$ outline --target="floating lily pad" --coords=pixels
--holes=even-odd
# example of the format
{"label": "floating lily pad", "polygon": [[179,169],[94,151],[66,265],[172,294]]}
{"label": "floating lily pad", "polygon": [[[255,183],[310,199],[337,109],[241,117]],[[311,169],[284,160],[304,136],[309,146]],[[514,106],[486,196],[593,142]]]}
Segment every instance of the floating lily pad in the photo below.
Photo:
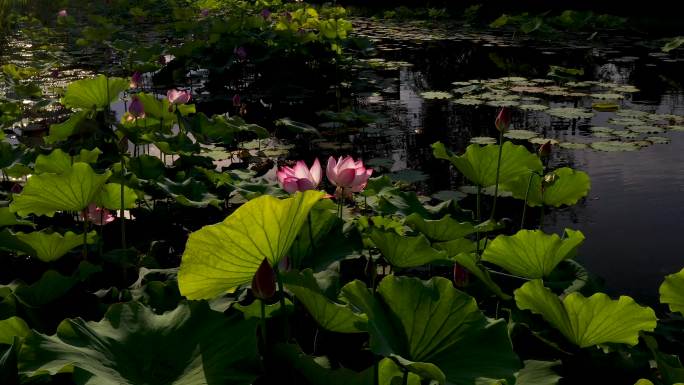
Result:
{"label": "floating lily pad", "polygon": [[649,113],[644,111],[636,110],[622,110],[616,113],[616,115],[623,117],[629,117],[636,118],[645,117],[649,115]]}
{"label": "floating lily pad", "polygon": [[597,126],[595,127],[590,127],[589,130],[595,133],[598,132],[600,132],[612,134],[615,130],[611,128],[607,127],[601,127]]}
{"label": "floating lily pad", "polygon": [[426,174],[418,170],[405,169],[400,171],[389,174],[390,179],[394,181],[401,181],[409,183],[413,183],[420,182],[427,180],[429,176]]}
{"label": "floating lily pad", "polygon": [[586,149],[590,146],[584,143],[568,142],[561,142],[559,146],[562,148],[569,149],[579,150],[580,149]]}
{"label": "floating lily pad", "polygon": [[593,137],[600,138],[612,138],[615,136],[611,133],[607,132],[593,132],[592,135]]}
{"label": "floating lily pad", "polygon": [[651,146],[653,143],[649,141],[645,140],[637,140],[639,141],[635,141],[629,142],[640,148],[643,148]]}
{"label": "floating lily pad", "polygon": [[565,108],[552,108],[545,111],[550,115],[561,118],[568,119],[586,119],[594,117],[594,112],[589,112],[584,109],[578,108],[572,108],[569,107]]}
{"label": "floating lily pad", "polygon": [[533,144],[543,145],[544,144],[549,143],[554,146],[559,144],[559,141],[555,139],[539,137],[535,137],[528,140],[528,142],[532,143]]}
{"label": "floating lily pad", "polygon": [[542,111],[550,109],[548,108],[550,107],[544,105],[538,104],[523,104],[518,106],[518,108],[522,110],[533,111]]}
{"label": "floating lily pad", "polygon": [[611,103],[605,102],[607,103],[593,103],[592,106],[593,109],[600,112],[613,112],[618,110],[619,109],[619,105],[615,103]]}
{"label": "floating lily pad", "polygon": [[540,134],[538,133],[533,131],[527,130],[510,130],[505,133],[504,132],[504,137],[511,139],[526,140],[536,137]]}
{"label": "floating lily pad", "polygon": [[642,134],[654,134],[661,133],[665,131],[663,128],[655,126],[642,125],[638,125],[636,126],[631,126],[627,127],[630,131]]}
{"label": "floating lily pad", "polygon": [[684,126],[682,125],[671,125],[666,127],[672,131],[680,132],[684,132]]}
{"label": "floating lily pad", "polygon": [[600,141],[589,144],[591,148],[600,151],[611,152],[634,151],[638,150],[639,147],[633,143],[629,142],[613,141]]}
{"label": "floating lily pad", "polygon": [[477,144],[485,145],[490,144],[495,144],[497,143],[497,139],[492,137],[473,137],[470,139],[470,143]]}
{"label": "floating lily pad", "polygon": [[608,120],[608,123],[613,125],[624,126],[632,126],[643,125],[645,122],[637,118],[623,117],[619,117],[617,118],[612,118]]}
{"label": "floating lily pad", "polygon": [[421,92],[421,96],[425,99],[430,100],[449,99],[453,96],[449,92],[439,91],[424,91],[426,92]]}
{"label": "floating lily pad", "polygon": [[460,191],[448,190],[442,190],[433,194],[432,197],[438,200],[443,201],[451,200],[458,201],[466,197],[468,195]]}
{"label": "floating lily pad", "polygon": [[615,130],[612,134],[616,136],[625,139],[634,139],[638,138],[640,134],[627,130]]}
{"label": "floating lily pad", "polygon": [[625,85],[621,86],[613,87],[612,90],[616,92],[629,93],[633,93],[641,91],[637,88],[637,87],[629,85]]}
{"label": "floating lily pad", "polygon": [[519,102],[511,100],[491,100],[493,101],[489,101],[486,103],[488,106],[497,107],[514,107],[519,105]]}
{"label": "floating lily pad", "polygon": [[483,100],[472,98],[459,98],[461,99],[456,99],[452,100],[452,103],[461,105],[470,106],[474,106],[481,105],[485,103]]}
{"label": "floating lily pad", "polygon": [[619,94],[611,93],[595,93],[590,95],[591,97],[595,99],[608,100],[618,100],[623,99],[623,96]]}

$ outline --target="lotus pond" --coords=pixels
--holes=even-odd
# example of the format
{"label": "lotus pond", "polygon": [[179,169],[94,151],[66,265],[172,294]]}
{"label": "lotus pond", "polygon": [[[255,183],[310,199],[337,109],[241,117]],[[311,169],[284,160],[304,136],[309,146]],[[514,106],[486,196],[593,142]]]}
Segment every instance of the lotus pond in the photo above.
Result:
{"label": "lotus pond", "polygon": [[[269,0],[71,1],[0,1],[0,171],[0,383],[104,385],[335,384],[389,385],[450,384],[684,384],[684,318],[684,269],[679,238],[684,214],[684,106],[683,37],[662,39],[626,29],[623,18],[572,11],[533,17],[503,15],[491,23],[474,23],[475,5],[455,20],[432,8],[429,21],[398,19],[399,9],[372,18],[337,5]],[[584,28],[550,30],[582,21]]]}

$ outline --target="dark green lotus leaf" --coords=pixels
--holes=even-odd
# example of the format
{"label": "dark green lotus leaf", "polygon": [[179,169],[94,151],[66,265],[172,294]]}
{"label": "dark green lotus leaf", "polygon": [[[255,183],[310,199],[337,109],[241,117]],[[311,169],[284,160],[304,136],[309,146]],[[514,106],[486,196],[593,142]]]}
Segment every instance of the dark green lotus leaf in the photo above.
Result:
{"label": "dark green lotus leaf", "polygon": [[516,385],[556,385],[562,377],[552,369],[561,365],[561,361],[549,361],[527,360],[524,363],[524,367],[517,374]]}
{"label": "dark green lotus leaf", "polygon": [[25,321],[17,316],[14,316],[0,321],[0,344],[4,344],[11,345],[14,341],[15,337],[24,338],[29,334],[31,330]]}
{"label": "dark green lotus leaf", "polygon": [[532,207],[544,205],[547,206],[559,207],[565,205],[572,205],[588,194],[591,186],[590,179],[587,173],[575,170],[568,167],[563,167],[550,172],[546,177],[553,177],[553,182],[546,185],[542,195],[542,177],[537,174],[530,173],[506,184],[503,188],[512,192],[513,197],[524,200],[527,192],[527,204]]}
{"label": "dark green lotus leaf", "polygon": [[163,176],[165,172],[165,165],[158,157],[144,154],[128,159],[127,169],[140,179],[147,180],[155,180]]}
{"label": "dark green lotus leaf", "polygon": [[171,196],[180,204],[184,206],[199,208],[206,207],[210,205],[219,208],[222,202],[215,194],[209,193],[206,184],[191,178],[179,183],[174,182],[166,177],[162,182],[157,182],[157,184],[163,191]]}
{"label": "dark green lotus leaf", "polygon": [[556,234],[546,234],[539,230],[521,230],[513,236],[499,235],[487,246],[482,255],[482,260],[498,265],[513,274],[529,278],[540,278],[547,277],[562,260],[574,258],[578,247],[584,242],[584,235],[579,231],[565,229],[566,236],[562,239]]}
{"label": "dark green lotus leaf", "polygon": [[103,109],[118,98],[120,93],[129,88],[129,80],[121,78],[108,78],[102,74],[94,78],[76,81],[68,85],[65,93],[62,102],[66,107],[78,109]]}
{"label": "dark green lotus leaf", "polygon": [[429,369],[438,369],[445,374],[447,384],[473,384],[479,379],[512,379],[513,375],[520,367],[520,363],[513,351],[505,322],[489,322],[479,310],[474,299],[466,294],[455,289],[449,280],[439,277],[424,281],[411,277],[399,277],[391,275],[382,279],[375,296],[360,280],[353,281],[343,287],[342,291],[345,299],[368,316],[368,330],[371,336],[370,347],[374,353],[387,357],[400,357],[408,362],[426,364],[421,368],[415,367],[410,371],[423,376],[432,373],[428,378],[440,381],[435,372]]}
{"label": "dark green lotus leaf", "polygon": [[222,313],[211,311],[206,302],[182,303],[174,310],[158,316],[148,308],[137,302],[113,304],[100,322],[87,322],[81,319],[67,319],[60,324],[55,335],[48,336],[35,332],[26,339],[20,354],[20,369],[22,373],[31,376],[44,372],[55,374],[74,366],[89,374],[75,377],[77,385],[93,384],[102,385],[164,385],[173,384],[200,385],[251,384],[258,372],[258,361],[256,331],[256,322],[227,318]]}
{"label": "dark green lotus leaf", "polygon": [[267,259],[274,267],[286,255],[300,230],[305,223],[311,209],[318,200],[322,198],[323,193],[316,191],[307,191],[282,200],[269,196],[261,196],[242,205],[222,222],[214,225],[207,226],[190,234],[183,256],[178,278],[181,293],[191,299],[210,299],[244,284],[250,283],[263,260]]}
{"label": "dark green lotus leaf", "polygon": [[421,377],[414,373],[409,373],[406,383],[403,380],[405,370],[401,367],[392,359],[388,358],[384,358],[379,362],[378,375],[379,379],[378,384],[397,385],[421,385]]}
{"label": "dark green lotus leaf", "polygon": [[106,208],[110,210],[115,210],[128,209],[136,207],[136,203],[138,196],[135,190],[127,186],[123,185],[123,208],[121,202],[121,184],[115,183],[107,183],[102,188],[99,193],[95,198],[94,202],[100,207]]}
{"label": "dark green lotus leaf", "polygon": [[[346,368],[330,369],[329,365],[321,366],[326,363],[325,357],[319,357],[316,359],[303,353],[300,347],[295,344],[291,344],[279,343],[273,349],[273,354],[279,360],[286,363],[289,367],[295,370],[305,378],[308,384],[315,385],[375,385],[373,368],[366,369],[362,372],[355,372]],[[381,382],[381,384],[390,384]]]}
{"label": "dark green lotus leaf", "polygon": [[24,304],[32,308],[40,308],[58,299],[66,294],[80,282],[84,281],[96,273],[100,272],[103,268],[86,262],[81,262],[76,272],[70,276],[66,276],[54,270],[49,270],[44,273],[38,281],[30,285],[20,284],[14,289],[14,294],[20,303]]}
{"label": "dark green lotus leaf", "polygon": [[417,213],[424,217],[429,217],[430,213],[423,205],[415,192],[409,192],[401,191],[398,187],[393,185],[392,181],[386,176],[369,179],[366,189],[360,194],[363,195],[363,202],[382,215],[398,214],[406,216],[413,213]]}
{"label": "dark green lotus leaf", "polygon": [[[457,156],[448,151],[442,143],[438,142],[432,145],[433,153],[436,158],[449,160],[465,177],[480,186],[485,187],[495,185],[499,149],[498,145],[481,146],[473,143],[467,147],[465,154]],[[499,183],[504,184],[525,175],[529,175],[530,171],[538,172],[542,171],[542,164],[538,157],[530,152],[523,146],[505,142],[502,149],[501,164],[499,175]]]}
{"label": "dark green lotus leaf", "polygon": [[287,129],[292,132],[297,133],[309,134],[317,136],[321,136],[320,132],[315,128],[305,123],[299,122],[294,121],[288,118],[282,118],[276,121],[275,120],[275,125],[279,127],[283,127]]}
{"label": "dark green lotus leaf", "polygon": [[15,195],[10,207],[11,211],[15,212],[20,216],[26,216],[30,214],[53,216],[56,211],[68,211],[79,212],[88,206],[100,192],[111,173],[107,171],[102,174],[98,174],[86,163],[77,162],[73,164],[71,168],[59,174],[47,173],[33,176],[29,178],[21,194]]}
{"label": "dark green lotus leaf", "polygon": [[[467,240],[456,240],[447,242],[434,244],[435,248],[446,251],[449,255],[449,259],[465,268],[472,274],[482,281],[484,285],[490,289],[495,294],[506,301],[511,298],[511,296],[503,292],[501,288],[493,281],[488,271],[480,266],[477,262],[477,255],[474,253],[475,249],[475,243]],[[466,241],[470,242],[468,249],[461,251],[464,247],[460,246],[466,243],[462,241]]]}
{"label": "dark green lotus leaf", "polygon": [[313,275],[311,270],[307,269],[300,273],[292,272],[285,275],[284,280],[287,289],[295,295],[298,301],[302,303],[319,325],[324,329],[340,333],[356,333],[365,332],[367,320],[365,315],[356,313],[348,306],[334,302],[325,296]]}
{"label": "dark green lotus leaf", "polygon": [[51,125],[49,129],[49,134],[43,138],[46,144],[53,144],[67,139],[71,136],[81,131],[88,123],[89,119],[89,111],[77,111],[70,116],[67,120],[61,123]]}
{"label": "dark green lotus leaf", "polygon": [[17,159],[21,153],[20,149],[15,147],[11,144],[7,142],[2,141],[0,144],[0,169],[4,169],[12,165]]}
{"label": "dark green lotus leaf", "polygon": [[[665,353],[659,349],[657,341],[653,336],[643,334],[642,338],[655,360],[659,373],[665,384],[679,385],[684,384],[684,368],[678,355]],[[638,383],[634,385],[653,385],[653,383],[642,383],[643,384]]]}
{"label": "dark green lotus leaf", "polygon": [[684,314],[684,268],[677,273],[668,275],[667,274],[664,281],[659,288],[660,298],[660,303],[667,304],[672,312],[679,312]]}
{"label": "dark green lotus leaf", "polygon": [[459,222],[451,218],[451,216],[447,215],[438,220],[427,220],[415,213],[408,216],[405,221],[405,224],[420,232],[432,240],[437,241],[447,241],[465,237],[466,236],[475,232],[475,229],[472,223],[466,222]]}
{"label": "dark green lotus leaf", "polygon": [[[251,304],[244,306],[239,304],[235,304],[231,307],[243,313],[245,319],[261,319],[261,300],[254,300]],[[271,318],[280,316],[281,306],[279,302],[277,303],[269,304],[265,305],[264,318]],[[289,314],[293,312],[294,306],[290,300],[286,298],[284,302],[286,311]]]}
{"label": "dark green lotus leaf", "polygon": [[179,133],[173,136],[155,135],[143,135],[142,138],[147,141],[154,143],[154,145],[158,147],[161,152],[165,154],[182,155],[191,155],[199,153],[201,149],[200,145],[192,140],[186,135],[182,133]]}
{"label": "dark green lotus leaf", "polygon": [[[69,231],[63,235],[56,232],[48,232],[42,230],[29,233],[19,232],[15,234],[19,240],[29,245],[36,252],[35,256],[39,259],[45,262],[49,262],[57,260],[66,254],[72,249],[82,245],[84,241],[84,234],[79,234]],[[87,234],[85,239],[88,244],[94,243],[98,235],[94,230]]]}
{"label": "dark green lotus leaf", "polygon": [[0,232],[0,249],[10,251],[18,251],[28,255],[34,255],[37,253],[29,245],[22,241],[17,238],[16,234],[12,233],[9,229],[2,229]]}
{"label": "dark green lotus leaf", "polygon": [[431,247],[426,237],[422,235],[411,237],[398,235],[394,232],[389,232],[373,229],[370,235],[370,238],[388,262],[393,266],[403,268],[415,267],[424,265],[435,261],[447,259],[446,253],[437,250]]}
{"label": "dark green lotus leaf", "polygon": [[540,315],[549,323],[557,329],[572,343],[582,348],[607,343],[622,343],[630,345],[637,345],[640,331],[652,331],[656,328],[657,319],[652,308],[639,306],[631,297],[622,296],[617,300],[612,300],[604,293],[597,293],[588,298],[577,292],[570,293],[562,299],[545,287],[540,279],[536,279],[528,282],[514,292],[516,303],[521,310],[528,310]]}
{"label": "dark green lotus leaf", "polygon": [[10,211],[9,207],[0,207],[0,227],[11,226],[18,226],[18,225],[35,227],[35,225],[30,221],[17,218],[15,214]]}
{"label": "dark green lotus leaf", "polygon": [[4,348],[0,347],[0,383],[4,385],[20,385],[20,380],[17,368],[17,357],[22,343],[19,337],[15,337],[8,348]]}

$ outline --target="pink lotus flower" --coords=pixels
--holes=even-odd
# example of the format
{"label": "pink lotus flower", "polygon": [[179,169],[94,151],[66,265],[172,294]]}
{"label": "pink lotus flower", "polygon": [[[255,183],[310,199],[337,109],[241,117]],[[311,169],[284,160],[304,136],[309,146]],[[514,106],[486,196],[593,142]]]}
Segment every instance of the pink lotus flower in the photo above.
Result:
{"label": "pink lotus flower", "polygon": [[172,89],[167,91],[167,98],[171,104],[185,104],[189,102],[191,98],[191,95],[189,91],[183,90]]}
{"label": "pink lotus flower", "polygon": [[137,88],[141,87],[142,83],[142,75],[141,73],[136,71],[131,77],[130,86],[130,88]]}
{"label": "pink lotus flower", "polygon": [[311,168],[309,169],[304,161],[298,160],[294,168],[286,166],[280,168],[277,173],[277,177],[280,185],[283,189],[289,193],[293,193],[298,191],[315,190],[322,180],[322,169],[319,160],[316,158]]}
{"label": "pink lotus flower", "polygon": [[67,17],[68,15],[67,10],[65,9],[60,10],[57,14],[58,18],[60,18]]}
{"label": "pink lotus flower", "polygon": [[138,97],[134,95],[128,108],[128,111],[130,115],[134,118],[143,118],[145,115],[144,108],[143,104]]}
{"label": "pink lotus flower", "polygon": [[495,125],[498,131],[505,132],[509,128],[511,121],[511,113],[509,109],[505,107],[502,107],[497,115],[495,121]]}
{"label": "pink lotus flower", "polygon": [[336,161],[332,155],[328,160],[326,174],[331,183],[338,187],[336,192],[338,196],[348,196],[352,193],[362,191],[366,186],[367,182],[373,171],[372,169],[366,169],[361,160],[355,161],[351,156],[341,157]]}
{"label": "pink lotus flower", "polygon": [[232,99],[233,106],[236,107],[240,107],[241,105],[241,98],[239,94],[235,94]]}
{"label": "pink lotus flower", "polygon": [[108,210],[104,208],[97,207],[95,203],[91,203],[85,211],[80,216],[82,220],[86,220],[96,225],[101,226],[105,225],[114,221],[116,219]]}

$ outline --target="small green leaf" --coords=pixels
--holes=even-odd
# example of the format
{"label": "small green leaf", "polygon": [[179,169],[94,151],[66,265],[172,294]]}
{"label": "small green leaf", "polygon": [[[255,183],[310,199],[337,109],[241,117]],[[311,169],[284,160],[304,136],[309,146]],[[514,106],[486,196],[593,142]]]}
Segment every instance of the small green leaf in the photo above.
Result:
{"label": "small green leaf", "polygon": [[537,279],[528,282],[514,292],[516,303],[521,310],[528,310],[540,315],[548,322],[557,329],[572,343],[582,348],[607,343],[622,343],[630,345],[637,345],[640,331],[652,331],[656,328],[657,319],[652,308],[639,306],[631,297],[622,296],[617,300],[613,300],[603,293],[597,293],[588,298],[577,292],[570,293],[562,300],[555,294],[543,286],[543,282]]}
{"label": "small green leaf", "polygon": [[667,274],[664,281],[659,288],[660,298],[660,303],[667,304],[672,312],[679,312],[684,314],[684,268],[677,273],[668,275]]}
{"label": "small green leaf", "polygon": [[[55,232],[51,233],[42,230],[29,233],[24,233],[20,232],[16,233],[16,237],[23,242],[27,244],[34,249],[36,253],[36,257],[44,262],[49,262],[57,260],[74,248],[82,245],[84,238],[83,234],[77,234],[73,232],[67,232],[63,235]],[[91,244],[95,241],[97,234],[94,230],[86,235],[86,243]]]}
{"label": "small green leaf", "polygon": [[561,361],[549,361],[527,360],[524,363],[524,367],[518,373],[515,385],[556,385],[562,377],[557,374],[552,368],[561,366]]}
{"label": "small green leaf", "polygon": [[540,278],[548,276],[561,261],[574,257],[577,249],[584,241],[584,235],[579,231],[565,229],[566,238],[562,239],[556,234],[546,234],[539,230],[521,230],[513,236],[498,235],[485,249],[482,256],[482,260],[498,265],[513,274],[529,278]]}
{"label": "small green leaf", "polygon": [[242,205],[221,223],[204,227],[190,234],[181,263],[178,279],[181,293],[190,299],[209,299],[245,284],[250,283],[261,262],[266,259],[274,266],[284,257],[304,223],[311,208],[324,194],[317,191],[307,191],[303,193],[296,193],[294,197],[282,200],[269,196],[261,196]]}
{"label": "small green leaf", "polygon": [[421,235],[413,237],[401,236],[393,232],[387,232],[373,229],[370,236],[376,247],[380,250],[382,254],[392,266],[404,268],[420,266],[430,263],[434,261],[446,259],[446,253],[433,249],[425,236]]}

